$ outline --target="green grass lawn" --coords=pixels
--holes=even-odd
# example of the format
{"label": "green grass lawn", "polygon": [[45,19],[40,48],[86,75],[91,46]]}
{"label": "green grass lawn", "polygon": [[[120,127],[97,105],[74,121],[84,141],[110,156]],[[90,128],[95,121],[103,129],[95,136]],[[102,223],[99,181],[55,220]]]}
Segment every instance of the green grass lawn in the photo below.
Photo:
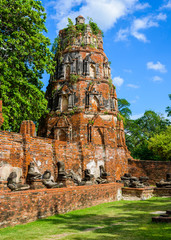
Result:
{"label": "green grass lawn", "polygon": [[153,212],[158,211],[163,211],[171,209],[171,198],[153,198],[143,201],[121,201],[106,203],[86,209],[73,211],[68,213],[54,216],[36,221],[28,224],[5,228],[6,229],[0,229],[0,240],[28,240],[33,239],[40,240],[53,240],[58,239],[67,240],[65,239],[74,240],[109,240],[113,239],[120,240],[171,240],[171,223],[152,223],[151,217],[154,216]]}

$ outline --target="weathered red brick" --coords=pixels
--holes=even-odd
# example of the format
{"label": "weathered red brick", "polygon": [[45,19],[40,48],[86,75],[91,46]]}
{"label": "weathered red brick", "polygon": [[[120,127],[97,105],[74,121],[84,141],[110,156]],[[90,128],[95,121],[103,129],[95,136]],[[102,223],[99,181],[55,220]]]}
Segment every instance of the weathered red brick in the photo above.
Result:
{"label": "weathered red brick", "polygon": [[80,209],[96,205],[101,203],[113,201],[117,200],[117,195],[123,185],[118,183],[112,183],[108,184],[88,186],[83,186],[66,188],[54,189],[48,189],[30,190],[18,192],[10,192],[0,191],[0,227],[12,226],[17,224],[21,224],[33,221],[39,218],[44,218],[53,215],[61,213],[65,213],[73,210]]}

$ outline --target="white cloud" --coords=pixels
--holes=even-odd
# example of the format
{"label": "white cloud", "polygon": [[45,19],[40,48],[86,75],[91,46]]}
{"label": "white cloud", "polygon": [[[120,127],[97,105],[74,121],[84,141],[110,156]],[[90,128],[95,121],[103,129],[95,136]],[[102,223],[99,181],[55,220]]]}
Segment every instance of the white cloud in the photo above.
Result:
{"label": "white cloud", "polygon": [[163,20],[163,21],[167,19],[167,15],[162,13],[161,13],[157,15],[156,18],[158,20]]}
{"label": "white cloud", "polygon": [[141,3],[143,4],[137,3],[135,7],[136,10],[141,10],[151,7],[149,4],[150,3]]}
{"label": "white cloud", "polygon": [[123,84],[124,80],[119,76],[118,77],[114,77],[113,80],[114,85],[115,85],[119,87]]}
{"label": "white cloud", "polygon": [[139,19],[135,19],[132,24],[131,29],[131,34],[136,38],[141,41],[146,42],[148,41],[144,33],[142,33],[138,31],[143,30],[153,27],[157,27],[159,26],[158,21],[161,21],[166,20],[166,15],[161,13],[156,16],[152,15],[147,16],[140,19],[139,17]]}
{"label": "white cloud", "polygon": [[132,34],[135,38],[139,40],[139,41],[148,42],[147,38],[146,37],[143,33],[140,33],[136,31],[134,32],[132,32]]}
{"label": "white cloud", "polygon": [[162,78],[158,76],[155,76],[151,79],[155,82],[161,82],[163,79]]}
{"label": "white cloud", "polygon": [[140,87],[139,86],[134,84],[127,84],[127,87],[134,88],[136,89]]}
{"label": "white cloud", "polygon": [[136,96],[135,99],[130,101],[131,105],[132,104],[136,103],[139,98],[139,96]]}
{"label": "white cloud", "polygon": [[128,36],[131,35],[140,41],[147,42],[148,42],[148,40],[145,34],[141,32],[139,32],[153,27],[158,27],[159,25],[159,21],[163,21],[166,20],[167,17],[166,14],[160,13],[157,15],[149,15],[145,17],[141,18],[135,18],[132,23],[130,28],[124,29],[120,29],[117,34],[116,39],[117,41],[122,40],[120,41],[127,40]]}
{"label": "white cloud", "polygon": [[[81,14],[82,15],[86,18],[88,16],[93,18],[93,22],[94,20],[104,32],[114,26],[118,19],[125,16],[130,13],[147,8],[150,5],[147,3],[139,3],[139,0],[64,0],[50,0],[47,5],[46,7],[52,7],[55,12],[51,17],[56,21],[56,25],[58,31],[66,26],[67,22],[67,18],[69,17],[74,21],[77,16]],[[78,10],[73,10],[76,9]]]}
{"label": "white cloud", "polygon": [[132,70],[130,69],[124,69],[124,72],[131,73],[132,73]]}
{"label": "white cloud", "polygon": [[147,65],[147,69],[150,69],[161,72],[162,73],[168,72],[167,71],[165,65],[161,64],[158,60],[156,64],[152,62],[148,62]]}
{"label": "white cloud", "polygon": [[117,34],[115,40],[116,41],[123,41],[128,39],[129,29],[127,28],[125,29],[120,29]]}
{"label": "white cloud", "polygon": [[170,0],[165,4],[159,9],[171,9],[171,0]]}

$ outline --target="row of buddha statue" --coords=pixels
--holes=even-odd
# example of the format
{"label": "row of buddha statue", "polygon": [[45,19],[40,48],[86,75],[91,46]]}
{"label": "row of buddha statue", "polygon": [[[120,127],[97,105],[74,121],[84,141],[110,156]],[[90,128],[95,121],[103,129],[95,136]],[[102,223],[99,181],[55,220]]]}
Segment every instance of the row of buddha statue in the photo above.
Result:
{"label": "row of buddha statue", "polygon": [[90,169],[85,169],[84,172],[84,176],[80,181],[80,179],[76,173],[72,170],[68,173],[65,170],[65,166],[63,162],[59,161],[57,164],[58,170],[58,174],[57,181],[55,181],[53,176],[52,175],[50,170],[46,170],[42,175],[39,171],[38,172],[34,162],[31,162],[28,171],[26,179],[26,184],[22,184],[21,181],[17,183],[17,173],[15,172],[11,172],[7,180],[7,185],[10,190],[11,188],[11,191],[15,191],[28,190],[32,184],[32,183],[36,181],[40,181],[46,188],[56,188],[65,187],[65,181],[69,179],[71,181],[77,186],[89,185],[96,184],[103,184],[108,182],[107,179],[108,174],[104,171],[104,166],[102,165],[99,167],[100,173],[99,177],[95,178],[93,174],[91,174]]}

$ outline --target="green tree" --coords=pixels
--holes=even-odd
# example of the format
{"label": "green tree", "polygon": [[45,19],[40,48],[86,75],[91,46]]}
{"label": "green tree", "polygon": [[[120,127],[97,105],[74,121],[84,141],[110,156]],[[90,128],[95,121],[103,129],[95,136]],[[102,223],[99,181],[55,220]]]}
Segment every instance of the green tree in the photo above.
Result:
{"label": "green tree", "polygon": [[160,156],[161,160],[170,160],[171,162],[171,126],[168,126],[166,130],[159,134],[154,135],[149,141],[148,144],[148,148],[154,152],[154,154],[158,154]]}
{"label": "green tree", "polygon": [[42,6],[41,1],[31,0],[1,0],[0,3],[0,60],[0,97],[3,101],[3,113],[4,119],[3,130],[18,131],[21,121],[30,119],[36,122],[46,110],[47,102],[44,97],[44,94],[41,89],[43,85],[40,80],[45,69],[48,73],[52,73],[53,69],[53,55],[49,49],[50,42],[48,38],[43,35],[43,32],[47,32],[45,24],[46,15]]}
{"label": "green tree", "polygon": [[[169,107],[166,107],[167,116],[169,116],[167,117],[171,116],[171,106],[167,106]],[[171,101],[171,94],[169,94],[169,97]]]}
{"label": "green tree", "polygon": [[129,119],[131,114],[132,114],[132,113],[129,107],[130,107],[130,104],[126,99],[122,99],[118,98],[118,109],[123,117],[126,119]]}
{"label": "green tree", "polygon": [[103,37],[104,35],[102,31],[94,21],[93,23],[93,19],[88,17],[89,23],[90,26],[93,34],[98,35],[100,32],[102,35]]}
{"label": "green tree", "polygon": [[153,111],[146,111],[142,117],[135,120],[131,120],[131,119],[127,120],[125,127],[126,137],[126,141],[128,148],[131,152],[132,156],[135,158],[144,159],[149,160],[147,159],[160,160],[160,156],[155,152],[155,153],[150,149],[148,147],[148,140],[156,134],[158,134],[165,130],[170,123],[169,120],[166,119]]}

